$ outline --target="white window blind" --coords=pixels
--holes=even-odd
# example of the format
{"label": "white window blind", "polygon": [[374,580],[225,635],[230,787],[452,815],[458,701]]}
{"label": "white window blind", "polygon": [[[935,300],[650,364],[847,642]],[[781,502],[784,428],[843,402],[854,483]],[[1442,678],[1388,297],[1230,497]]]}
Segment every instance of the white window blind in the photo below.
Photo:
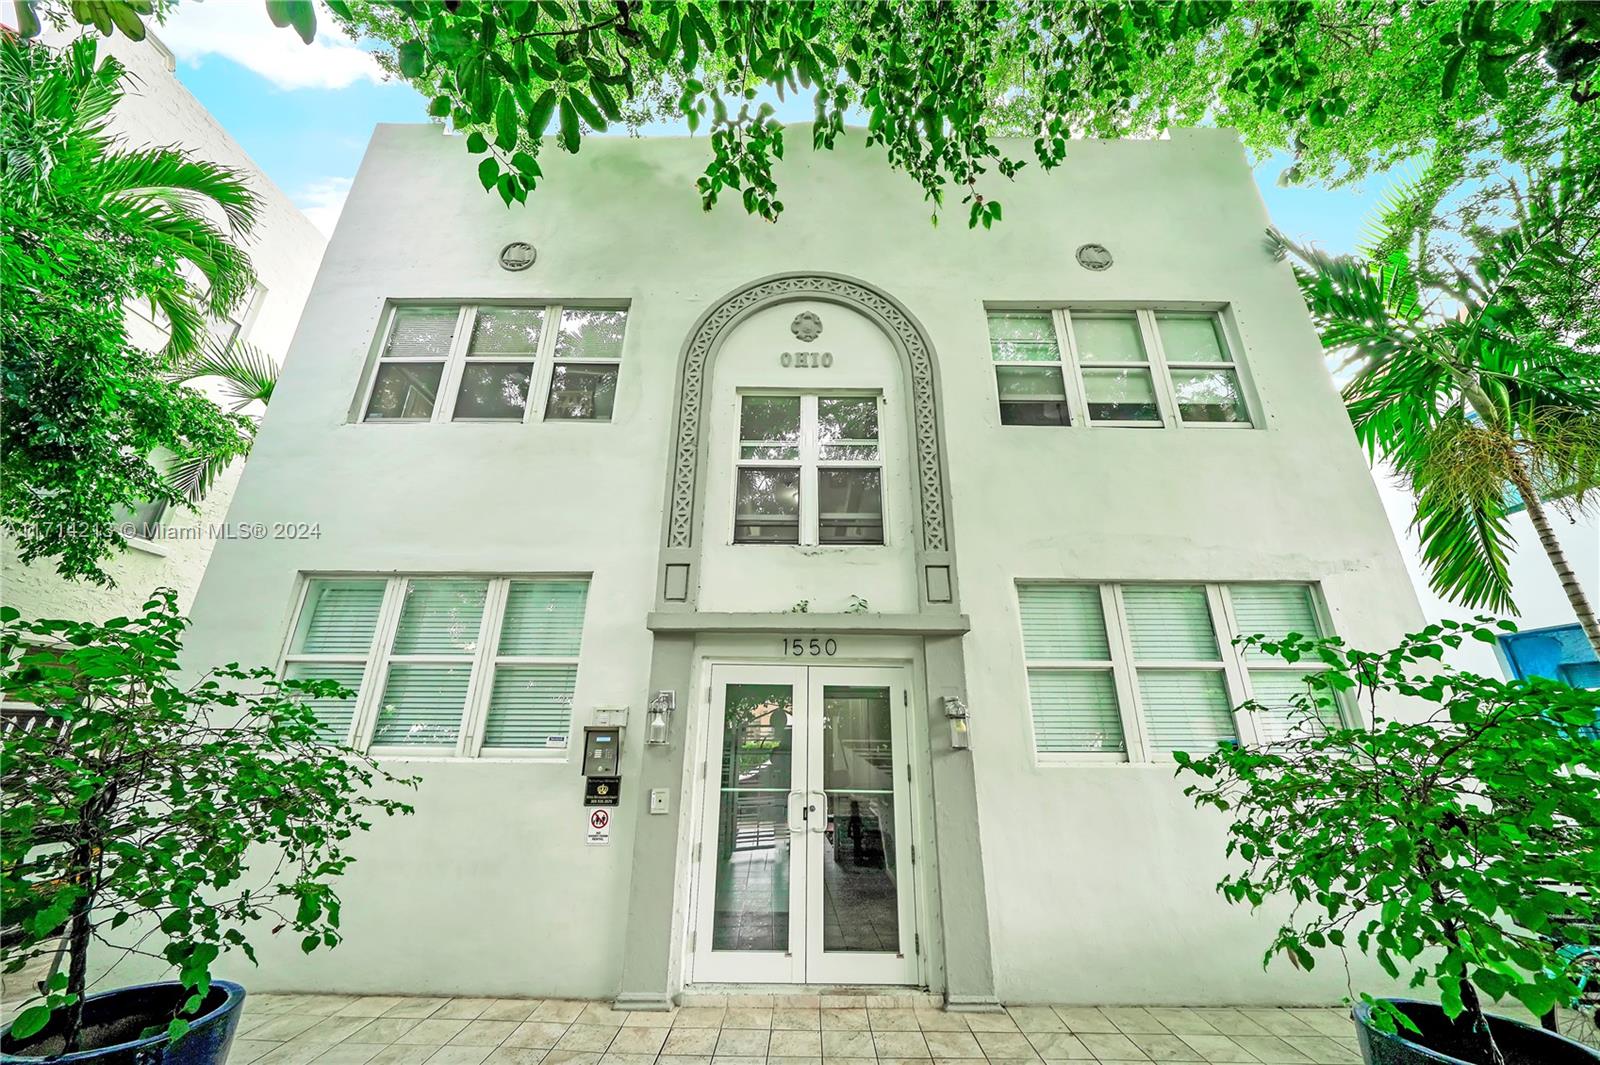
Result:
{"label": "white window blind", "polygon": [[[1324,635],[1314,588],[1304,584],[1143,584],[1107,585],[1019,582],[1018,597],[1028,696],[1036,750],[1041,762],[1104,761],[1164,761],[1176,750],[1203,756],[1222,743],[1268,743],[1338,724],[1343,717],[1337,698],[1324,698],[1315,715],[1289,713],[1288,698],[1305,689],[1304,674],[1322,667],[1253,654],[1248,657],[1233,641],[1249,633]],[[1253,699],[1265,708],[1250,713],[1234,711]]]}
{"label": "white window blind", "polygon": [[[1324,668],[1316,659],[1290,664],[1255,647],[1244,651],[1252,699],[1263,707],[1254,714],[1258,738],[1265,742],[1321,733],[1342,723],[1338,705],[1325,693],[1319,693],[1313,714],[1293,708],[1291,698],[1310,694],[1304,675]],[[1238,636],[1262,634],[1278,641],[1292,634],[1312,638],[1325,636],[1311,588],[1302,584],[1238,584],[1227,587]]]}
{"label": "white window blind", "polygon": [[1127,747],[1114,677],[1100,589],[1096,586],[1039,584],[1019,586],[1024,650],[1036,750],[1046,754],[1126,755]]}
{"label": "white window blind", "polygon": [[355,700],[309,700],[327,738],[383,750],[433,755],[520,754],[566,751],[589,582],[580,578],[391,578],[310,578],[284,661],[285,679],[330,678],[358,691]]}
{"label": "white window blind", "polygon": [[483,738],[483,748],[562,749],[566,748],[588,585],[583,581],[530,580],[510,582],[499,640]]}
{"label": "white window blind", "polygon": [[308,582],[304,603],[285,658],[284,678],[290,680],[332,680],[357,693],[350,699],[310,698],[306,700],[320,724],[320,737],[330,742],[349,743],[388,586],[386,580],[338,579],[315,579]]}

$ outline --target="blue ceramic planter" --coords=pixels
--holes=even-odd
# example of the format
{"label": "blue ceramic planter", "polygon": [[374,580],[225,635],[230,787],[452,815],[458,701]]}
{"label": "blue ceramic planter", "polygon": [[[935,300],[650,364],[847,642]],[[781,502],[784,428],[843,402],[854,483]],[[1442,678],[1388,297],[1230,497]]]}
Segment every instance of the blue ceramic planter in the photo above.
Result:
{"label": "blue ceramic planter", "polygon": [[13,1040],[7,1027],[0,1035],[0,1063],[10,1065],[136,1065],[223,1065],[229,1052],[245,996],[244,987],[228,981],[213,981],[199,1016],[192,1021],[190,1031],[175,1043],[169,1043],[165,1033],[142,1039],[139,1034],[151,1026],[165,1027],[175,1008],[188,994],[178,983],[166,982],[132,986],[89,997],[84,1006],[84,1044],[91,1048],[62,1056],[59,1025],[53,1024],[25,1040]]}
{"label": "blue ceramic planter", "polygon": [[[1353,1012],[1363,1059],[1369,1065],[1487,1065],[1438,1004],[1397,998],[1384,1000],[1395,1005],[1422,1030],[1420,1035],[1408,1032],[1384,1033],[1373,1027],[1370,1006],[1357,1004]],[[1543,1029],[1491,1014],[1487,1017],[1491,1031],[1508,1065],[1598,1065],[1600,1053]]]}

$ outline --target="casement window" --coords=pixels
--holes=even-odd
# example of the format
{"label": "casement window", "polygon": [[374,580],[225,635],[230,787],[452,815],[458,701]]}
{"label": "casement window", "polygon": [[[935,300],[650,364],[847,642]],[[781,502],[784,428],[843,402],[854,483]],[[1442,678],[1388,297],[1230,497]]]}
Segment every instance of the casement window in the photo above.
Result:
{"label": "casement window", "polygon": [[1125,310],[1058,309],[1035,311],[990,311],[988,320],[1001,422],[1006,425],[1173,427],[1181,425],[1251,426],[1252,420],[1236,360],[1217,313],[1145,309]]}
{"label": "casement window", "polygon": [[[1312,586],[1301,584],[1094,584],[1026,582],[1017,585],[1035,748],[1041,762],[1160,762],[1176,750],[1201,755],[1226,742],[1267,743],[1340,724],[1343,715],[1336,705],[1320,705],[1316,719],[1294,712],[1288,700],[1306,689],[1303,676],[1321,667],[1316,663],[1294,663],[1232,645],[1236,637],[1258,633],[1280,638],[1292,632],[1312,637],[1326,634]],[[1262,707],[1249,713],[1234,710],[1252,699]]]}
{"label": "casement window", "polygon": [[578,420],[609,421],[613,413],[627,312],[617,308],[564,307],[557,305],[397,305],[388,317],[379,351],[360,409],[363,422]]}
{"label": "casement window", "polygon": [[357,692],[355,699],[310,699],[325,738],[380,753],[459,756],[548,754],[567,750],[588,583],[582,578],[315,577],[308,580],[284,661],[285,679],[331,679]]}
{"label": "casement window", "polygon": [[884,543],[883,461],[879,435],[878,394],[743,394],[740,398],[738,452],[735,463],[734,542],[743,544],[840,545]]}

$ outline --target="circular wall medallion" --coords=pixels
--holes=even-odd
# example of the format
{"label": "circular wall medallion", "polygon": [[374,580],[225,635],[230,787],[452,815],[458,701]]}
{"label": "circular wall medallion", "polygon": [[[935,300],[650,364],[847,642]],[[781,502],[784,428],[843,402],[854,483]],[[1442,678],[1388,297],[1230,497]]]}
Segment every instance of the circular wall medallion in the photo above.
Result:
{"label": "circular wall medallion", "polygon": [[791,324],[791,331],[795,337],[803,342],[809,342],[816,339],[821,333],[823,329],[820,317],[815,312],[805,311],[797,315]]}
{"label": "circular wall medallion", "polygon": [[499,263],[503,269],[514,272],[525,270],[532,266],[536,260],[536,250],[530,243],[522,241],[516,241],[508,244],[501,249],[499,256]]}
{"label": "circular wall medallion", "polygon": [[1108,269],[1113,263],[1113,258],[1108,249],[1102,245],[1094,243],[1080,245],[1076,252],[1076,259],[1083,268],[1096,272]]}

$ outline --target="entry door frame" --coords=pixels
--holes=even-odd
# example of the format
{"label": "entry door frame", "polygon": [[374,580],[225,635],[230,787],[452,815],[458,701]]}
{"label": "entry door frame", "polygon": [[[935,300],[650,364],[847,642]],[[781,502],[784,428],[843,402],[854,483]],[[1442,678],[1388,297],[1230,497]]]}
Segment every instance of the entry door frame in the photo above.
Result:
{"label": "entry door frame", "polygon": [[[699,806],[690,869],[690,929],[686,983],[872,984],[921,986],[925,979],[918,924],[922,909],[916,878],[915,842],[920,799],[912,787],[909,766],[915,756],[911,723],[914,668],[904,661],[822,665],[706,659],[701,663],[708,675],[700,762],[702,767],[693,799]],[[802,704],[806,735],[795,745],[785,822],[791,833],[791,869],[789,893],[790,951],[713,951],[716,852],[721,798],[721,756],[725,730],[724,709],[728,684],[791,684],[798,713]],[[826,806],[822,799],[822,761],[810,753],[821,748],[823,687],[858,683],[891,688],[891,740],[894,751],[896,865],[900,950],[897,954],[823,952],[823,883],[819,858],[825,842]],[[802,806],[818,807],[808,820],[802,813]]]}

